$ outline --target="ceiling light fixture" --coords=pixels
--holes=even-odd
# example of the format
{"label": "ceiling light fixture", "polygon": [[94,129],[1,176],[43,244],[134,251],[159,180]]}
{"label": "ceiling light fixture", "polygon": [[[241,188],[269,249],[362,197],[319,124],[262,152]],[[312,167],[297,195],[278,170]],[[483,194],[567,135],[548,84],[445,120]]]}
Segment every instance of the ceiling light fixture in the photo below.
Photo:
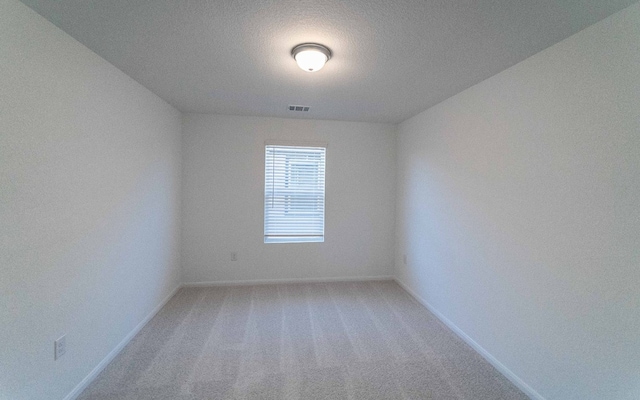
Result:
{"label": "ceiling light fixture", "polygon": [[292,49],[291,54],[300,68],[308,72],[315,72],[321,69],[324,65],[331,57],[331,52],[327,47],[320,44],[312,43],[304,43],[296,46]]}

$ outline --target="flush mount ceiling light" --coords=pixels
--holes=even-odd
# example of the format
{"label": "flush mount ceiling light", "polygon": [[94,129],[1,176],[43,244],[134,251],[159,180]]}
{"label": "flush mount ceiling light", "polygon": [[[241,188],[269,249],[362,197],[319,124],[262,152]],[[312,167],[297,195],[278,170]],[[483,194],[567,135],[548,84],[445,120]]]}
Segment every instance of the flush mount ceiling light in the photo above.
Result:
{"label": "flush mount ceiling light", "polygon": [[321,69],[324,65],[331,57],[331,51],[326,47],[322,45],[314,43],[304,43],[294,47],[291,52],[292,55],[300,68],[308,72],[315,72]]}

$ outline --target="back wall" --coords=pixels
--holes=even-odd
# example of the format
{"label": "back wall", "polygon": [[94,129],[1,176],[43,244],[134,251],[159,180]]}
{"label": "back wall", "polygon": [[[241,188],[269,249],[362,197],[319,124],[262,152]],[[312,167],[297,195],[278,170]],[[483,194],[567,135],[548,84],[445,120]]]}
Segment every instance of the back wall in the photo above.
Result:
{"label": "back wall", "polygon": [[[394,235],[395,185],[395,126],[388,124],[380,124],[197,114],[185,114],[183,121],[183,244],[182,261],[185,282],[210,282],[346,278],[366,278],[392,275]],[[325,243],[263,244],[264,192],[264,144],[266,140],[327,141]],[[237,252],[237,261],[231,261],[231,252]]]}

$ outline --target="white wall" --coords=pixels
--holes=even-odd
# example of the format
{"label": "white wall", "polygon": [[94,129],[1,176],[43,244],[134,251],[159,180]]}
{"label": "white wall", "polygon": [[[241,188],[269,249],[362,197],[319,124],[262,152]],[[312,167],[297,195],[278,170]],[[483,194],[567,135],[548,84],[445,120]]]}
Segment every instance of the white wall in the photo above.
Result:
{"label": "white wall", "polygon": [[[393,267],[395,192],[395,131],[393,125],[233,116],[186,114],[183,120],[183,204],[182,261],[185,282],[231,281],[391,276]],[[264,141],[271,139],[327,141],[325,243],[263,244],[264,160]],[[230,252],[238,252],[238,261],[230,262]]]}
{"label": "white wall", "polygon": [[[0,0],[0,399],[62,399],[151,311],[180,283],[179,246],[180,113],[118,70],[16,0]],[[53,361],[53,341],[63,334],[67,335],[67,354],[57,361]]]}
{"label": "white wall", "polygon": [[[422,298],[547,399],[640,399],[640,5],[634,5],[399,125],[396,275]],[[406,267],[402,262],[403,253],[409,258]]]}

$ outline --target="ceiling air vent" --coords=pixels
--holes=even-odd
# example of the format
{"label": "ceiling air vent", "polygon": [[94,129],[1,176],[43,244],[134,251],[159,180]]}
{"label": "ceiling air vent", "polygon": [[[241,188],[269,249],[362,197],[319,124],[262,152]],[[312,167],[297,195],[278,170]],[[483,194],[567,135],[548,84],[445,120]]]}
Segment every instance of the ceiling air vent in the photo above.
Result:
{"label": "ceiling air vent", "polygon": [[310,108],[309,106],[293,105],[289,105],[289,111],[297,111],[308,112]]}

